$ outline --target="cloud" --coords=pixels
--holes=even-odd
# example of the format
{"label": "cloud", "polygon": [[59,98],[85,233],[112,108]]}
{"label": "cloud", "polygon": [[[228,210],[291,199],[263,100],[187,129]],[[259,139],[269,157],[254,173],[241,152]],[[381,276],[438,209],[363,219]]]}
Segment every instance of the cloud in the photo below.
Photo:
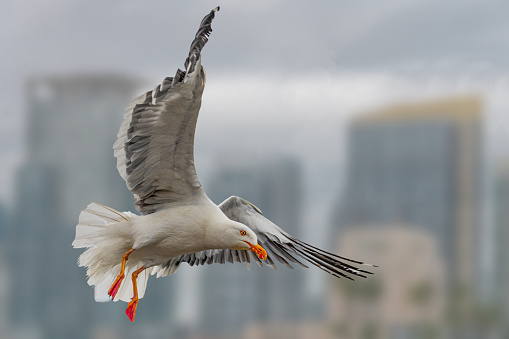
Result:
{"label": "cloud", "polygon": [[[284,152],[297,155],[311,164],[333,163],[338,166],[344,155],[343,145],[344,129],[353,116],[396,102],[432,100],[445,97],[477,94],[484,98],[486,105],[486,121],[488,126],[508,126],[509,121],[503,113],[509,111],[509,102],[504,94],[509,92],[509,77],[480,78],[475,75],[451,78],[440,74],[431,74],[426,78],[415,78],[402,77],[386,72],[316,74],[306,77],[277,77],[267,78],[254,74],[222,77],[218,74],[209,73],[196,134],[196,157],[208,157],[223,152],[232,154],[250,152],[258,155]],[[507,137],[497,133],[497,144],[503,145],[508,143]]]}
{"label": "cloud", "polygon": [[[248,66],[261,72],[284,72],[310,69],[364,67],[394,67],[402,63],[420,62],[434,62],[444,59],[452,59],[468,62],[487,62],[506,69],[508,59],[505,44],[509,37],[508,23],[503,14],[509,7],[502,2],[470,2],[458,1],[445,4],[439,1],[417,2],[394,0],[377,3],[338,1],[295,2],[290,0],[268,1],[245,1],[219,0],[222,9],[217,15],[211,42],[206,50],[208,66],[241,70]],[[4,32],[9,32],[2,42],[11,57],[31,69],[92,68],[112,68],[145,74],[180,66],[200,20],[213,7],[208,0],[174,3],[166,1],[110,1],[99,4],[80,1],[73,2],[56,0],[42,4],[36,1],[19,2],[7,0],[2,23]]]}

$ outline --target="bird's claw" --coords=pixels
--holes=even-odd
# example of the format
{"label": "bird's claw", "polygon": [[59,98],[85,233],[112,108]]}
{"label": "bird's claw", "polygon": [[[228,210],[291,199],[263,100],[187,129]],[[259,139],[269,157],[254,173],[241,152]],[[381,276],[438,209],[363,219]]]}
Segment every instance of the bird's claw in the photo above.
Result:
{"label": "bird's claw", "polygon": [[111,297],[112,301],[115,297],[117,293],[124,278],[124,275],[119,275],[111,286],[108,292],[108,295]]}
{"label": "bird's claw", "polygon": [[136,310],[139,299],[137,298],[132,298],[132,300],[130,301],[126,310],[126,314],[132,323],[134,321]]}

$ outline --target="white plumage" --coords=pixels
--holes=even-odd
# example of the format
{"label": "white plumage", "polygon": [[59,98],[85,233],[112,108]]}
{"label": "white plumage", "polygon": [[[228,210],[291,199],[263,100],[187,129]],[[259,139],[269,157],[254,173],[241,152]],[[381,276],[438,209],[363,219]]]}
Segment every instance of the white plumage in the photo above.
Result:
{"label": "white plumage", "polygon": [[262,267],[264,259],[268,266],[275,268],[274,260],[293,269],[292,263],[306,267],[304,260],[337,277],[364,276],[367,272],[348,263],[363,264],[319,249],[292,237],[263,216],[261,211],[251,203],[237,197],[230,197],[217,207],[205,194],[195,172],[193,151],[195,128],[205,84],[205,72],[201,64],[201,51],[211,31],[211,26],[217,7],[202,20],[185,63],[185,72],[179,69],[174,77],[167,77],[154,89],[134,99],[128,106],[114,146],[114,151],[119,172],[134,196],[136,207],[141,215],[120,211],[92,202],[80,215],[73,247],[87,249],[79,258],[79,265],[87,268],[88,284],[95,287],[95,297],[97,301],[107,301],[109,296],[114,300],[130,301],[126,313],[133,322],[138,301],[144,295],[149,275],[165,276],[175,273],[182,261],[192,265],[233,262],[247,262],[254,260]]}

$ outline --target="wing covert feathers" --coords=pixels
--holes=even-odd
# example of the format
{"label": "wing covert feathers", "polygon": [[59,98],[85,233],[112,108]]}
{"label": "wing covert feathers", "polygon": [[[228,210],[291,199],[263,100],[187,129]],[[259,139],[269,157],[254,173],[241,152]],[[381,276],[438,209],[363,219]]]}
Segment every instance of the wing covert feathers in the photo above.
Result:
{"label": "wing covert feathers", "polygon": [[201,65],[201,52],[212,30],[211,23],[215,13],[220,8],[215,8],[203,19],[191,47],[185,63],[186,71],[178,69],[174,77],[167,77],[152,90],[136,98],[128,105],[124,114],[124,120],[117,135],[117,140],[113,146],[119,172],[134,196],[136,208],[143,214],[149,214],[164,208],[173,203],[185,201],[203,193],[194,165],[194,135],[205,82],[205,73]]}

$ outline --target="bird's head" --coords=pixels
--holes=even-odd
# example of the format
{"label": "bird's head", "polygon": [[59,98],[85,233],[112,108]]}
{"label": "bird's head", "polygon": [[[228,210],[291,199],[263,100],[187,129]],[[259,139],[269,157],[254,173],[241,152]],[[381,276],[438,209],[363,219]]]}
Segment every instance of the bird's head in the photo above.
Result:
{"label": "bird's head", "polygon": [[240,223],[236,222],[231,222],[228,228],[227,235],[229,244],[228,248],[238,250],[251,250],[257,254],[260,259],[266,260],[267,256],[266,250],[261,247],[258,243],[256,234],[248,227]]}

